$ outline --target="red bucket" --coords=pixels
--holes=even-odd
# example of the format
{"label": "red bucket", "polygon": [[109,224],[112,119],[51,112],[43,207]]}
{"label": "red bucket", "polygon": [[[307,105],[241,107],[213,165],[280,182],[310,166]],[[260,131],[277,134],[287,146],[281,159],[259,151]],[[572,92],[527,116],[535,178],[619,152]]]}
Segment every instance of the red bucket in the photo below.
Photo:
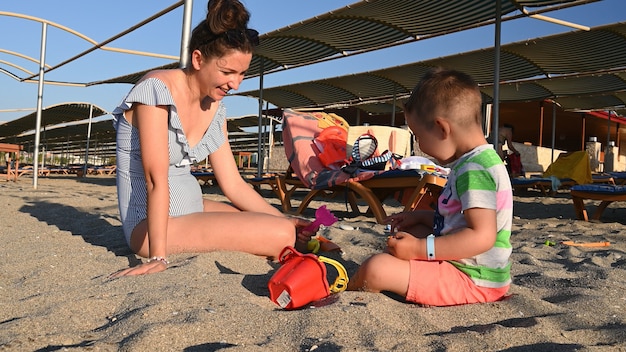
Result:
{"label": "red bucket", "polygon": [[[273,275],[268,284],[271,300],[284,309],[297,309],[309,303],[325,298],[331,294],[345,290],[348,282],[347,274],[344,267],[339,263],[331,259],[310,254],[302,254],[289,245],[281,253],[280,258],[281,266]],[[327,271],[324,263],[328,263],[335,266],[339,274],[333,285],[330,288],[326,277]]]}

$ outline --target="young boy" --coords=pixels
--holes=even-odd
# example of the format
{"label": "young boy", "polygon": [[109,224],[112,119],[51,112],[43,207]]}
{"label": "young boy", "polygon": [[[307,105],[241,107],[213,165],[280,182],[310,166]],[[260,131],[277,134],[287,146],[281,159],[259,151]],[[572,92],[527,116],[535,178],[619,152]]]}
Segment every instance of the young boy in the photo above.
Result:
{"label": "young boy", "polygon": [[453,70],[435,69],[425,75],[415,88],[405,105],[405,119],[418,140],[420,149],[451,169],[448,181],[439,198],[436,211],[420,210],[390,216],[387,220],[397,232],[387,240],[388,253],[377,254],[367,259],[349,282],[348,289],[375,292],[388,291],[404,296],[407,301],[426,305],[443,306],[498,301],[506,295],[511,281],[509,259],[511,252],[510,238],[512,219],[512,190],[506,169],[492,145],[487,143],[481,127],[481,95],[477,85],[469,75]]}

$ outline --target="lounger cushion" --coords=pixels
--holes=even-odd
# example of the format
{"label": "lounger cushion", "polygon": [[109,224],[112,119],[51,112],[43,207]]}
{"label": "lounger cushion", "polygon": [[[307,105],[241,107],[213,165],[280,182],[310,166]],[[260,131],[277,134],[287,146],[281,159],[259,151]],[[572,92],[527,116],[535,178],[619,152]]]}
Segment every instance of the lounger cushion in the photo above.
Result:
{"label": "lounger cushion", "polygon": [[536,178],[512,178],[510,183],[514,186],[518,185],[522,186],[524,185],[528,185],[530,186],[538,183],[539,182],[543,182],[550,183],[553,181],[549,178],[538,178],[534,177]]}
{"label": "lounger cushion", "polygon": [[610,194],[616,194],[620,195],[622,194],[626,194],[626,186],[620,186],[605,184],[586,184],[582,185],[576,185],[571,188],[572,191],[589,192],[593,193]]}

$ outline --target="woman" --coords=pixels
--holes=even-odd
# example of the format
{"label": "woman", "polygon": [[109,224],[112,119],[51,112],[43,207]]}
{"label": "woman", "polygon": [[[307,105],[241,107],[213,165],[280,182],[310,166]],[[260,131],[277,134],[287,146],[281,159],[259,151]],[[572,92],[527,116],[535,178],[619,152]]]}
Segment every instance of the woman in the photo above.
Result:
{"label": "woman", "polygon": [[[140,265],[120,271],[114,277],[160,272],[167,268],[167,254],[186,252],[203,252],[217,250],[233,250],[276,258],[285,246],[294,244],[296,227],[306,225],[303,220],[289,219],[269,204],[242,179],[234,160],[227,136],[226,113],[221,101],[231,89],[238,88],[251,61],[253,48],[258,44],[258,32],[247,28],[249,13],[238,0],[209,0],[207,17],[193,30],[189,47],[189,66],[184,69],[161,70],[150,72],[137,83],[114,112],[117,132],[117,182],[120,214],[127,242],[132,250],[139,255],[150,259]],[[222,191],[234,206],[203,199],[201,189],[195,177],[190,174],[190,164],[208,157]]]}

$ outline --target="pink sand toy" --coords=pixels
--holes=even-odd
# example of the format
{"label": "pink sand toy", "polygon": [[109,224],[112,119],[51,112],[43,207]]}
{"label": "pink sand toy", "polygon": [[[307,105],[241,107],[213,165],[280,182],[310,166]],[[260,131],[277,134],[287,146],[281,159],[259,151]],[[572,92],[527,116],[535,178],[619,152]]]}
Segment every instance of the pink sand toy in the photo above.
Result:
{"label": "pink sand toy", "polygon": [[339,220],[327,209],[325,204],[316,210],[315,215],[316,219],[302,230],[312,232],[317,232],[321,225],[328,226],[332,225]]}
{"label": "pink sand toy", "polygon": [[[313,222],[303,229],[303,231],[314,232],[314,233],[318,231],[321,225],[330,226],[337,222],[339,220],[326,208],[325,204],[316,210],[315,214],[316,218]],[[320,238],[321,237],[317,236],[312,238],[307,244],[307,248],[314,253],[317,253],[320,249]]]}

